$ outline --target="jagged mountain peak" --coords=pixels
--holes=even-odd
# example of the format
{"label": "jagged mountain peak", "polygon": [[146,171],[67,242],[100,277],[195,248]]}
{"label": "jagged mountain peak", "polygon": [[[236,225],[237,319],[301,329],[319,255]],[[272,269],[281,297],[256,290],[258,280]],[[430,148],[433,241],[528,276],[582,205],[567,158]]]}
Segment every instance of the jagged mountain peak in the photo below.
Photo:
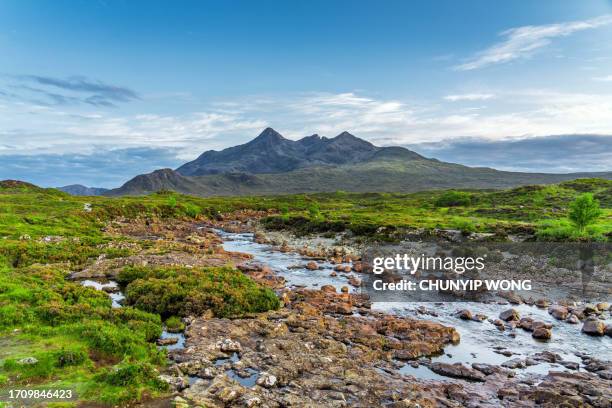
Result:
{"label": "jagged mountain peak", "polygon": [[276,142],[289,141],[286,139],[278,132],[270,127],[265,128],[256,138],[252,140],[249,144],[253,143],[270,142]]}
{"label": "jagged mountain peak", "polygon": [[245,144],[228,148],[221,151],[209,151],[205,152],[195,160],[178,168],[177,172],[184,176],[196,176],[226,173],[244,173],[257,174],[287,172],[297,169],[321,166],[332,166],[344,164],[356,164],[373,158],[377,152],[384,149],[376,146],[345,131],[333,138],[322,137],[317,134],[305,137],[297,141],[287,139],[269,126],[254,139]]}

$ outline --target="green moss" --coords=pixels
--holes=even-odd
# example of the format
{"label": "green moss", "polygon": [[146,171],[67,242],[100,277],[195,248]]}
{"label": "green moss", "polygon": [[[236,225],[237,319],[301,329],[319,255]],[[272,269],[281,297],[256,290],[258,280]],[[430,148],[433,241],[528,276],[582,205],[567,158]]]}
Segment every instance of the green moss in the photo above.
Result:
{"label": "green moss", "polygon": [[256,312],[262,312],[280,307],[279,300],[271,290],[261,287],[236,269],[225,267],[193,268],[157,268],[127,267],[120,274],[123,283],[128,283],[126,289],[126,302],[131,305],[142,310],[161,315],[162,317],[199,315],[209,310],[219,317],[233,317]]}

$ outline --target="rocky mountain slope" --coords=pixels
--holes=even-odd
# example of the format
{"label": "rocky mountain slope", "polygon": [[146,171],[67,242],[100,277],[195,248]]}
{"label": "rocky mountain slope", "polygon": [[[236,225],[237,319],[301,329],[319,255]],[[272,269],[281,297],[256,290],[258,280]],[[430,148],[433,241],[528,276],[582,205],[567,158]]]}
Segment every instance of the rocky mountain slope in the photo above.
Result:
{"label": "rocky mountain slope", "polygon": [[245,144],[218,151],[207,151],[195,160],[180,166],[177,170],[164,169],[136,177],[119,187],[104,194],[111,195],[133,195],[144,194],[164,189],[202,196],[215,195],[241,195],[336,191],[373,192],[391,191],[410,192],[431,189],[454,188],[504,188],[527,184],[545,184],[586,177],[612,178],[612,172],[557,174],[509,172],[485,168],[475,168],[426,158],[410,150],[400,147],[378,147],[345,131],[332,139],[314,135],[295,141],[286,139],[271,128],[267,128],[256,138]]}

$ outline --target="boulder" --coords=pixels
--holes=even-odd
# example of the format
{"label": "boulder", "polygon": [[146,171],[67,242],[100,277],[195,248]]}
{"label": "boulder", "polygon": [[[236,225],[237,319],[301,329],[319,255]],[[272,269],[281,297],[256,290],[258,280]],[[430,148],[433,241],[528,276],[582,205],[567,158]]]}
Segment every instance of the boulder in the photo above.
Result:
{"label": "boulder", "polygon": [[520,318],[518,311],[512,308],[511,308],[500,313],[499,318],[504,321],[508,322],[509,321],[518,321]]}
{"label": "boulder", "polygon": [[277,381],[277,377],[271,374],[266,372],[262,372],[260,376],[256,381],[257,385],[261,386],[265,388],[270,388],[276,385]]}
{"label": "boulder", "polygon": [[591,317],[586,319],[583,325],[582,330],[583,333],[594,336],[603,336],[605,332],[605,324],[597,318]]}
{"label": "boulder", "polygon": [[306,269],[313,270],[318,270],[319,268],[319,267],[316,262],[312,261],[311,261],[306,264]]}
{"label": "boulder", "polygon": [[566,320],[567,323],[572,324],[578,324],[580,323],[580,319],[574,314],[570,314],[568,318]]}
{"label": "boulder", "polygon": [[331,285],[324,285],[320,287],[320,291],[328,293],[336,293],[336,289],[335,286]]}
{"label": "boulder", "polygon": [[567,308],[563,306],[559,305],[553,305],[548,309],[548,313],[558,320],[565,320],[568,316],[569,312]]}
{"label": "boulder", "polygon": [[462,309],[464,310],[460,310],[457,314],[457,318],[458,317],[463,320],[471,320],[473,316],[472,315],[471,311],[467,309]]}
{"label": "boulder", "polygon": [[536,306],[540,308],[545,308],[549,306],[550,305],[550,301],[549,300],[544,298],[539,298],[535,303]]}
{"label": "boulder", "polygon": [[227,338],[222,341],[219,345],[220,350],[224,352],[240,352],[242,349],[241,345],[239,342],[231,340],[232,339]]}
{"label": "boulder", "polygon": [[552,333],[551,330],[542,326],[535,329],[534,330],[532,334],[532,337],[537,339],[546,340],[550,339],[552,337]]}

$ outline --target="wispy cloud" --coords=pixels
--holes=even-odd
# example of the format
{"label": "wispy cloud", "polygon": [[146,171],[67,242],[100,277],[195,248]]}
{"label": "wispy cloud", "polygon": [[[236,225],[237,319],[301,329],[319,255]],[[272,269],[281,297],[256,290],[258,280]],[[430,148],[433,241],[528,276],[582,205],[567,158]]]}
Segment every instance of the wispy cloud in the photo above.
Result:
{"label": "wispy cloud", "polygon": [[15,90],[12,98],[44,105],[88,105],[105,108],[115,107],[119,103],[124,103],[139,100],[140,96],[133,90],[129,88],[110,84],[80,76],[75,76],[67,78],[58,78],[34,75],[21,75],[12,77],[18,82],[8,85]]}
{"label": "wispy cloud", "polygon": [[597,81],[608,82],[612,82],[612,75],[606,75],[608,76],[597,77],[592,78]]}
{"label": "wispy cloud", "polygon": [[453,102],[460,101],[478,101],[491,99],[495,97],[495,95],[486,93],[469,93],[467,94],[458,94],[448,95],[444,97],[444,101],[445,100]]}
{"label": "wispy cloud", "polygon": [[504,40],[482,51],[477,53],[474,57],[463,63],[454,67],[457,70],[465,71],[477,69],[496,64],[505,63],[518,59],[527,57],[537,50],[550,44],[554,38],[565,37],[577,32],[596,28],[612,24],[612,15],[604,15],[599,17],[586,20],[544,25],[534,26],[535,25],[518,27],[507,30],[500,34]]}

